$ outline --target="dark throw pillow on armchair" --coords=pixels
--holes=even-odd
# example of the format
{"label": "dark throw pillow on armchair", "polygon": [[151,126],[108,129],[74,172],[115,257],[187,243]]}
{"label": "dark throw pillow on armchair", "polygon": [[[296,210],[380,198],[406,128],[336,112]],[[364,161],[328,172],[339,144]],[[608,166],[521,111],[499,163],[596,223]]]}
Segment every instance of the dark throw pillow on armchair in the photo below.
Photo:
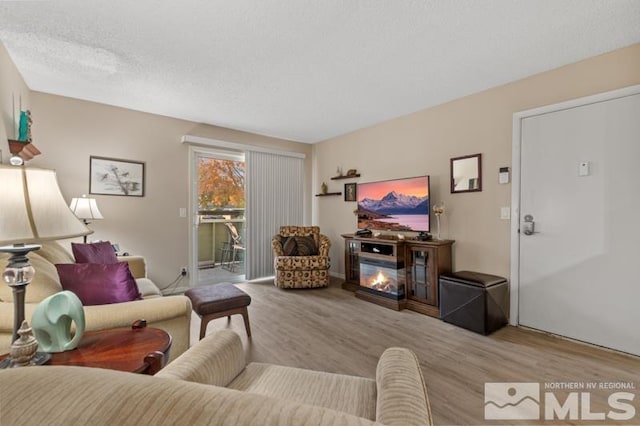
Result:
{"label": "dark throw pillow on armchair", "polygon": [[129,265],[125,262],[111,264],[80,263],[72,264],[57,264],[56,266],[62,287],[76,294],[81,301],[83,305],[99,305],[126,302],[141,299],[137,285],[129,269]]}
{"label": "dark throw pillow on armchair", "polygon": [[108,240],[103,242],[98,242],[86,244],[78,243],[71,243],[72,247],[72,250],[76,263],[112,264],[118,263],[118,260],[111,244]]}
{"label": "dark throw pillow on armchair", "polygon": [[318,248],[312,235],[306,236],[298,236],[294,237],[296,241],[298,254],[300,256],[315,256],[319,254]]}
{"label": "dark throw pillow on armchair", "polygon": [[280,236],[280,239],[283,250],[285,256],[298,256],[298,246],[295,237],[291,236],[290,237]]}

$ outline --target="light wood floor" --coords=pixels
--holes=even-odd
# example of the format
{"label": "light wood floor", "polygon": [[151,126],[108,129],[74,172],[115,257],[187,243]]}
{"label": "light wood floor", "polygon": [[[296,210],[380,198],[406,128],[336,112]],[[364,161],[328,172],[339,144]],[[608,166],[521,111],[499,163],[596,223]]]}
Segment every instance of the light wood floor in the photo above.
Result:
{"label": "light wood floor", "polygon": [[[208,331],[230,327],[242,337],[248,360],[375,378],[376,361],[387,347],[400,346],[412,349],[418,356],[427,384],[435,425],[510,424],[514,421],[484,421],[484,383],[489,382],[539,382],[543,391],[547,382],[633,382],[637,389],[631,393],[640,393],[640,358],[622,354],[514,327],[506,327],[488,336],[483,336],[408,310],[398,312],[355,298],[353,294],[340,288],[338,279],[332,279],[331,287],[324,289],[282,290],[274,287],[271,281],[236,284],[252,297],[249,313],[253,337],[247,340],[241,316],[233,316],[230,323],[225,317],[209,323]],[[608,412],[607,398],[612,390],[596,390],[591,393],[591,412]],[[194,313],[191,330],[191,342],[197,342],[200,320]],[[631,423],[640,424],[640,409],[637,394],[635,404],[638,413]],[[553,391],[558,401],[564,401],[568,392]],[[545,424],[580,424],[576,422],[556,421]],[[526,424],[543,424],[527,420]]]}

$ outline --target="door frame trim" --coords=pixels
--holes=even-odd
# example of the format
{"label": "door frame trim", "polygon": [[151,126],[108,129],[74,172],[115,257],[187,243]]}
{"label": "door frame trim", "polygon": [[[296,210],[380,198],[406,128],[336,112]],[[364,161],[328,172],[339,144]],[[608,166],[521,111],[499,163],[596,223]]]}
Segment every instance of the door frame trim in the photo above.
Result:
{"label": "door frame trim", "polygon": [[514,326],[519,324],[519,298],[520,254],[519,239],[521,175],[521,124],[524,119],[541,115],[625,97],[640,94],[640,84],[626,87],[553,104],[513,113],[512,138],[512,169],[510,243],[510,310],[509,323]]}

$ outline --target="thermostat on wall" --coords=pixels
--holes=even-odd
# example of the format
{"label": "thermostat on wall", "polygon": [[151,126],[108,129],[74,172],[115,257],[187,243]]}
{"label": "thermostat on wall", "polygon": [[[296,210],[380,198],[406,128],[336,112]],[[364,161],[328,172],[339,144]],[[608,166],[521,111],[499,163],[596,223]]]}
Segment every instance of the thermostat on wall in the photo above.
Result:
{"label": "thermostat on wall", "polygon": [[589,176],[590,174],[590,162],[588,161],[583,161],[579,163],[579,171],[578,175],[582,177],[583,176]]}
{"label": "thermostat on wall", "polygon": [[499,170],[499,183],[502,184],[508,184],[509,182],[509,167],[501,167]]}

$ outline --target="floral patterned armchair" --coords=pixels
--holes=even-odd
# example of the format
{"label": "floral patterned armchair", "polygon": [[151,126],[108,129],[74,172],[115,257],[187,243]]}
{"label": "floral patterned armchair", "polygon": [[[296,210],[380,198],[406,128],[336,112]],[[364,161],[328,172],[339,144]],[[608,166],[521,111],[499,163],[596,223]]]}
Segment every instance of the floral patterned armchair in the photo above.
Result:
{"label": "floral patterned armchair", "polygon": [[315,226],[304,227],[300,226],[280,226],[280,233],[272,238],[272,246],[274,254],[274,267],[275,275],[274,284],[280,288],[299,288],[328,287],[329,277],[328,271],[330,266],[329,252],[331,241],[324,235],[320,234],[319,227]]}

